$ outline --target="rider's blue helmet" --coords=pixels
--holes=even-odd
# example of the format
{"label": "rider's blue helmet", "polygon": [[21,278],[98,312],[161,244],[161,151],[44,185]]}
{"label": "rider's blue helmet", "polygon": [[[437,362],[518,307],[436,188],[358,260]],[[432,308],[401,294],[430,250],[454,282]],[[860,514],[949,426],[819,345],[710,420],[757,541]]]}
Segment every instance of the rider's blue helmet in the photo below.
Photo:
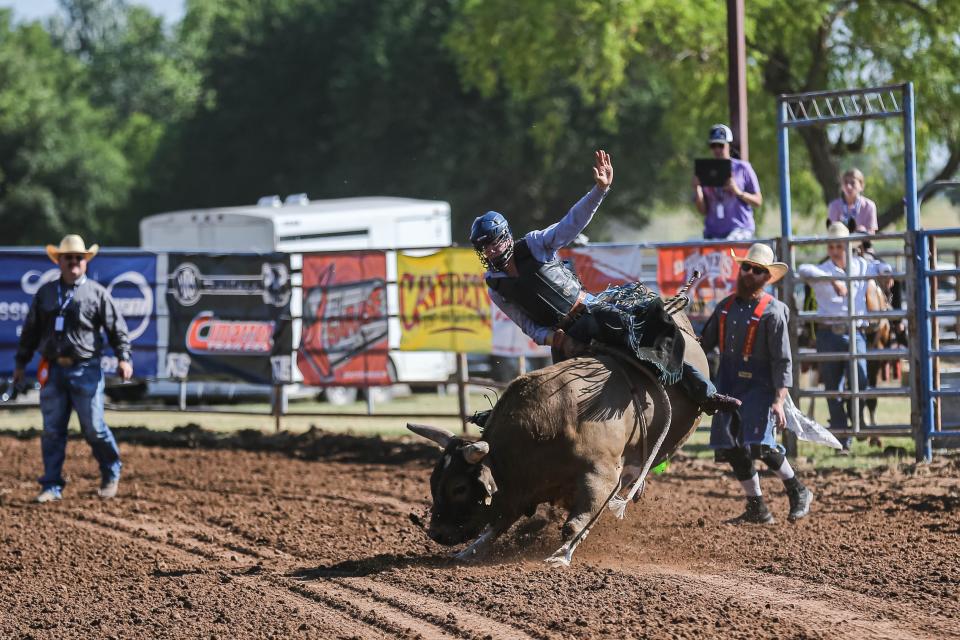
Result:
{"label": "rider's blue helmet", "polygon": [[[504,270],[509,259],[513,252],[513,238],[507,220],[499,212],[489,211],[475,219],[471,227],[470,240],[483,264],[490,269]],[[487,256],[487,249],[492,246],[496,247],[496,251]]]}

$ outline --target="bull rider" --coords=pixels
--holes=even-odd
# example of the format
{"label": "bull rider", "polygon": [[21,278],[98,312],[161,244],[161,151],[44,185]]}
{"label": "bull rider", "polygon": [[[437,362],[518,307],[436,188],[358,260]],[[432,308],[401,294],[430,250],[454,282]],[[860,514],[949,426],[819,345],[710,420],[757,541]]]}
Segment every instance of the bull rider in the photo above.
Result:
{"label": "bull rider", "polygon": [[469,239],[487,270],[484,276],[492,301],[537,344],[552,346],[556,358],[563,359],[583,354],[591,340],[627,349],[639,359],[653,367],[664,386],[680,383],[685,392],[707,413],[736,410],[740,403],[734,398],[719,394],[709,379],[683,360],[684,338],[660,298],[638,282],[611,288],[598,295],[589,294],[556,253],[576,238],[591,220],[613,183],[613,168],[609,153],[597,150],[593,170],[595,186],[569,210],[560,221],[544,229],[531,231],[515,243],[506,218],[498,212],[490,211],[474,220]]}
{"label": "bull rider", "polygon": [[743,402],[736,415],[717,415],[712,419],[710,445],[718,462],[729,462],[747,497],[746,511],[733,522],[769,524],[775,521],[763,497],[754,461],[759,458],[781,479],[789,499],[789,521],[795,521],[808,515],[814,494],[800,482],[776,440],[776,433],[785,427],[784,403],[792,380],[792,359],[788,326],[788,307],[763,290],[765,286],[777,282],[787,273],[788,265],[774,261],[774,251],[766,244],[756,243],[751,246],[743,259],[733,256],[740,266],[736,283],[736,292],[719,302],[703,329],[701,342],[706,353],[719,346],[720,354],[717,388],[722,392],[731,394]]}

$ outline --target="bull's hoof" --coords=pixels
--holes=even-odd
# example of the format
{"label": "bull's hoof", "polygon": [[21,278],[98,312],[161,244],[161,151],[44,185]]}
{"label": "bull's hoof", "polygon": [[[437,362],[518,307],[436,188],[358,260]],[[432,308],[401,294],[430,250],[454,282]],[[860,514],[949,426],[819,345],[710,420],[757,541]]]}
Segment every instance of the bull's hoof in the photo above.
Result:
{"label": "bull's hoof", "polygon": [[478,555],[475,549],[469,547],[452,555],[457,561],[466,562],[474,561],[478,560]]}
{"label": "bull's hoof", "polygon": [[574,549],[564,545],[553,554],[544,560],[546,564],[556,567],[569,567],[572,561]]}

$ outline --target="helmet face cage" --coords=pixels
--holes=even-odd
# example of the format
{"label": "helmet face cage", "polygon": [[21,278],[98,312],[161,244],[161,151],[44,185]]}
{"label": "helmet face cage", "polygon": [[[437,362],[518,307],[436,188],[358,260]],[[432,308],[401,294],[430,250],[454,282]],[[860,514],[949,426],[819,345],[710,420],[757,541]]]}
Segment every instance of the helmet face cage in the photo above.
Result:
{"label": "helmet face cage", "polygon": [[[483,266],[489,270],[505,271],[508,262],[513,253],[513,239],[510,233],[509,229],[505,229],[492,239],[482,244],[475,245],[475,249]],[[485,253],[485,249],[492,247],[496,249],[494,254],[488,257]]]}
{"label": "helmet face cage", "polygon": [[[509,260],[513,253],[513,239],[507,221],[499,214],[495,212],[489,212],[475,220],[471,232],[471,241],[481,262],[486,269],[504,271]],[[492,249],[490,257],[486,255],[485,250]]]}

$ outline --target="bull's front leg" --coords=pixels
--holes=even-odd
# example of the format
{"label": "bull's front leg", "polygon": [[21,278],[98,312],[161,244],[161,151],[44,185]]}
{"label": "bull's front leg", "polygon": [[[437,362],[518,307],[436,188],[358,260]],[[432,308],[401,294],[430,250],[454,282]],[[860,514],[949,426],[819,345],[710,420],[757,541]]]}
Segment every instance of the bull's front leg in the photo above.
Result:
{"label": "bull's front leg", "polygon": [[576,492],[569,516],[561,531],[565,543],[546,560],[547,564],[569,566],[576,549],[589,533],[588,525],[593,516],[601,511],[614,490],[619,487],[621,466],[617,464],[598,467],[586,474],[581,480]]}
{"label": "bull's front leg", "polygon": [[475,560],[482,558],[489,549],[491,543],[510,528],[514,524],[518,518],[502,520],[496,524],[487,526],[476,540],[475,540],[467,547],[454,555],[455,559],[462,561]]}

